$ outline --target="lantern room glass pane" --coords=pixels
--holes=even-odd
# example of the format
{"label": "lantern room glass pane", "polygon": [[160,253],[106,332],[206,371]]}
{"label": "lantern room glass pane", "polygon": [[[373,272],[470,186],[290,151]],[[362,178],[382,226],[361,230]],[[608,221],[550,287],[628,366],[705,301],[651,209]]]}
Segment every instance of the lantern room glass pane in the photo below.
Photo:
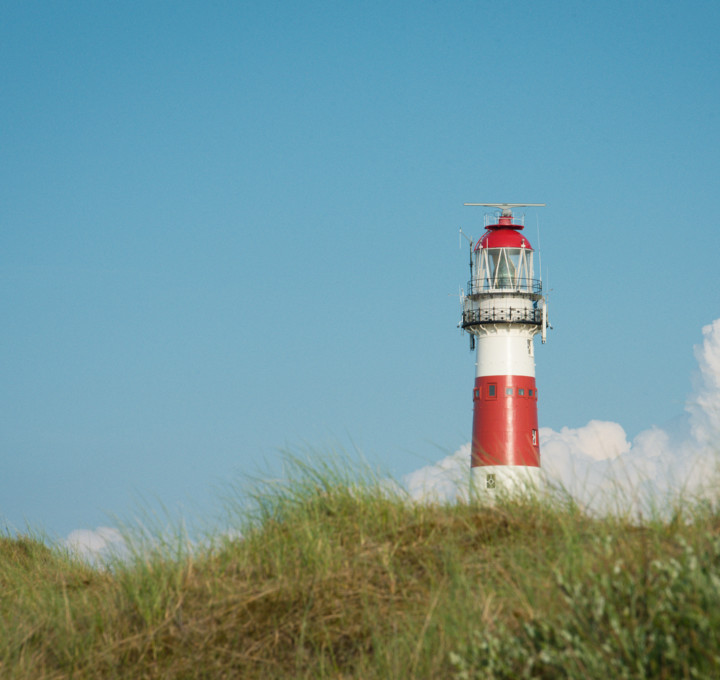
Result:
{"label": "lantern room glass pane", "polygon": [[520,268],[521,249],[517,248],[505,248],[504,250],[513,266],[516,273]]}
{"label": "lantern room glass pane", "polygon": [[478,290],[483,290],[492,287],[492,283],[491,274],[487,255],[487,251],[485,249],[481,249],[474,252],[474,267],[473,271],[474,287]]}
{"label": "lantern room glass pane", "polygon": [[498,249],[490,249],[489,252],[492,262],[492,273],[493,287],[498,288],[509,288],[514,287],[516,275],[516,265],[508,255],[503,247]]}

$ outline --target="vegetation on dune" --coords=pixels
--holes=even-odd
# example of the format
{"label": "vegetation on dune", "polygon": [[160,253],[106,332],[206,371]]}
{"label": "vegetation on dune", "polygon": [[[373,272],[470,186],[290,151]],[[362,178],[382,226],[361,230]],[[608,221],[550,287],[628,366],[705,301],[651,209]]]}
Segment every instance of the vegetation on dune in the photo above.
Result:
{"label": "vegetation on dune", "polygon": [[483,506],[475,503],[425,504],[412,502],[387,484],[328,464],[307,465],[294,459],[289,483],[256,485],[249,506],[228,504],[236,531],[189,551],[179,531],[176,542],[148,544],[132,558],[98,569],[29,537],[0,537],[0,678],[19,678],[622,678],[720,678],[720,512],[710,503],[677,508],[671,519],[636,521],[617,516],[589,517],[567,498],[524,499]]}

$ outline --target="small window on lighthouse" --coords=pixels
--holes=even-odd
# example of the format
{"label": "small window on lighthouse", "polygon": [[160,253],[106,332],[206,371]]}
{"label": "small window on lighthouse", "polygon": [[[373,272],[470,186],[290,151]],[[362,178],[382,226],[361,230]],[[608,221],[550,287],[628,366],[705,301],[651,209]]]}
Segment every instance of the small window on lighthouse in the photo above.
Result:
{"label": "small window on lighthouse", "polygon": [[476,399],[476,400],[480,398],[480,390],[479,388],[475,388],[473,393],[474,395],[474,399]]}
{"label": "small window on lighthouse", "polygon": [[522,388],[519,388],[518,391],[518,396],[524,396],[525,392],[526,391]]}
{"label": "small window on lighthouse", "polygon": [[532,443],[533,445],[537,445],[537,431],[536,429],[532,429]]}
{"label": "small window on lighthouse", "polygon": [[492,383],[488,385],[487,396],[487,397],[492,399],[496,398],[497,394],[496,393],[496,383]]}
{"label": "small window on lighthouse", "polygon": [[512,387],[508,387],[507,389],[506,387],[506,395],[508,396],[512,396],[513,394],[513,389]]}

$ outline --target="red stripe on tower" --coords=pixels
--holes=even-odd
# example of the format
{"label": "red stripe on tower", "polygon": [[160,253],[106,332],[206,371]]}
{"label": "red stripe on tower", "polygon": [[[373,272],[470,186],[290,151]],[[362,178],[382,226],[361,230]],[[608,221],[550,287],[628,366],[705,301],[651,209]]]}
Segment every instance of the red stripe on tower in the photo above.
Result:
{"label": "red stripe on tower", "polygon": [[476,378],[473,393],[473,422],[471,465],[474,488],[481,492],[513,492],[540,484],[540,455],[537,408],[538,396],[535,380],[533,336],[540,334],[544,343],[548,326],[546,299],[543,295],[541,278],[535,275],[534,252],[529,242],[520,232],[524,227],[524,217],[514,217],[511,209],[524,206],[539,206],[545,204],[464,204],[494,207],[500,211],[485,217],[485,235],[475,244],[471,239],[471,276],[463,302],[462,329],[471,335],[471,347],[477,349]]}
{"label": "red stripe on tower", "polygon": [[537,467],[541,466],[538,437],[537,392],[534,378],[523,376],[486,376],[476,378],[473,398],[474,404],[472,450],[471,467],[499,465],[519,465]]}

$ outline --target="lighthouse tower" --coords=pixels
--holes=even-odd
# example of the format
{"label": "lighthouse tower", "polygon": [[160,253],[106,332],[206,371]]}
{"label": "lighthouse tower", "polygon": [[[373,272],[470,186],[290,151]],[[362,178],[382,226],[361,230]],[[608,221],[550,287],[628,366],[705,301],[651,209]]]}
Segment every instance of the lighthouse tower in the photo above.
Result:
{"label": "lighthouse tower", "polygon": [[470,347],[477,350],[476,377],[473,392],[473,420],[471,454],[472,485],[477,494],[513,493],[538,486],[540,482],[540,454],[537,411],[538,395],[535,379],[534,336],[540,334],[544,344],[548,327],[547,302],[543,295],[540,274],[535,274],[534,251],[523,233],[524,216],[513,216],[513,208],[545,204],[467,203],[464,205],[494,207],[499,210],[485,216],[485,234],[476,242],[470,241],[471,257],[470,263],[471,275],[466,294],[462,294],[463,310],[461,328],[470,334]]}

